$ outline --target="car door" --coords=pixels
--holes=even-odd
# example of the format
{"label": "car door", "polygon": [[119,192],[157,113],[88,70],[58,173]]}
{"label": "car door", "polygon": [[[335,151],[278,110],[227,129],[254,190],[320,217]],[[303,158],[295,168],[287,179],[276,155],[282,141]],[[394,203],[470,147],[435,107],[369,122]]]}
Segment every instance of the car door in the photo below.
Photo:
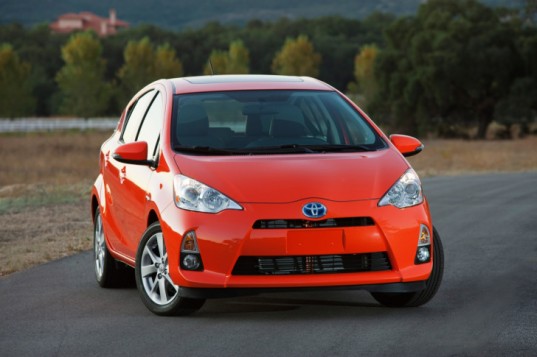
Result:
{"label": "car door", "polygon": [[133,224],[137,227],[141,224],[136,218],[135,212],[139,211],[145,200],[144,194],[131,185],[130,181],[126,182],[128,174],[132,178],[137,175],[136,182],[144,181],[143,174],[148,168],[122,163],[113,158],[113,151],[120,145],[136,141],[140,127],[152,101],[156,95],[156,90],[150,90],[139,97],[127,110],[127,115],[121,132],[114,143],[110,145],[105,153],[105,166],[103,172],[110,225],[113,234],[109,235],[110,248],[115,252],[132,259],[134,258],[131,239]]}
{"label": "car door", "polygon": [[[140,239],[147,226],[146,206],[150,198],[150,190],[148,186],[155,171],[154,167],[147,165],[124,164],[122,175],[123,179],[122,183],[123,187],[122,192],[123,196],[121,209],[122,221],[125,226],[123,231],[126,244],[126,254],[130,256],[134,257],[136,253]],[[146,159],[154,162],[158,162],[158,154],[157,149],[164,115],[163,104],[163,96],[160,91],[156,91],[146,112],[141,122],[136,136],[134,141],[143,141],[147,142],[148,150],[148,155]]]}

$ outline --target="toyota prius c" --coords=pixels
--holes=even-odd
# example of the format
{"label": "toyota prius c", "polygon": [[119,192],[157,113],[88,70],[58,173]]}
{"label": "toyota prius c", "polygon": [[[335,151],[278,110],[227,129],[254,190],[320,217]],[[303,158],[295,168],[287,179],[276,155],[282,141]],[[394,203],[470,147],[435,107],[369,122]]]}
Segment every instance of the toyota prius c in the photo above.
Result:
{"label": "toyota prius c", "polygon": [[427,303],[437,292],[443,276],[443,250],[439,235],[433,226],[428,204],[419,178],[405,158],[420,152],[424,147],[417,139],[402,135],[386,136],[361,109],[336,89],[318,80],[305,77],[254,75],[221,75],[159,80],[140,90],[127,105],[112,136],[103,143],[100,152],[100,172],[92,188],[91,203],[94,226],[94,267],[97,281],[103,287],[115,287],[125,278],[126,266],[134,267],[135,280],[142,300],[149,310],[158,315],[186,315],[201,308],[206,299],[279,291],[321,289],[361,289],[369,291],[380,304],[394,307],[417,306]]}

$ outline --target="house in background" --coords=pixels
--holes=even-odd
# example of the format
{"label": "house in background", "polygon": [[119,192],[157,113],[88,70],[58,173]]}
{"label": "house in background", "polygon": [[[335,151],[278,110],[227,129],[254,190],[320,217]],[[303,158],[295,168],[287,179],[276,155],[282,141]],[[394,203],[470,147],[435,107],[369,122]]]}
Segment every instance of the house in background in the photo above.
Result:
{"label": "house in background", "polygon": [[54,22],[49,25],[50,29],[56,33],[68,33],[76,31],[94,30],[98,36],[104,37],[116,34],[119,28],[129,28],[129,23],[118,19],[116,13],[115,9],[109,9],[109,18],[104,18],[96,15],[90,12],[71,13],[63,14]]}

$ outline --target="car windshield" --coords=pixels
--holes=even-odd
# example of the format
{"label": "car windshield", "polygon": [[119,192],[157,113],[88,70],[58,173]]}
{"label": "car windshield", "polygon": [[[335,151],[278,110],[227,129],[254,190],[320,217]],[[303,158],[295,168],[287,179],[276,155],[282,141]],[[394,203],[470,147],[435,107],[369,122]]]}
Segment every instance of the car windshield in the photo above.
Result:
{"label": "car windshield", "polygon": [[270,90],[256,91],[250,90],[200,93],[175,95],[174,102],[172,128],[172,143],[174,150],[188,154],[211,155],[242,155],[301,153],[314,153],[374,151],[388,146],[363,117],[335,91]]}

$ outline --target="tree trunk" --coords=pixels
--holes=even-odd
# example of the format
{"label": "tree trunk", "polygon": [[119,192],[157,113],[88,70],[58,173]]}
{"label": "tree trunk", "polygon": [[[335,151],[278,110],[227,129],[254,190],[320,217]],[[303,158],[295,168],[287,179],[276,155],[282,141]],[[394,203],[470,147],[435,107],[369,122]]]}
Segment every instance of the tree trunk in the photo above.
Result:
{"label": "tree trunk", "polygon": [[486,139],[487,130],[490,123],[491,123],[491,119],[490,118],[480,117],[478,120],[478,129],[476,138],[482,140]]}
{"label": "tree trunk", "polygon": [[481,140],[486,139],[486,136],[488,127],[492,121],[494,110],[494,101],[490,100],[483,101],[485,102],[478,108],[477,114],[478,124],[477,139]]}

